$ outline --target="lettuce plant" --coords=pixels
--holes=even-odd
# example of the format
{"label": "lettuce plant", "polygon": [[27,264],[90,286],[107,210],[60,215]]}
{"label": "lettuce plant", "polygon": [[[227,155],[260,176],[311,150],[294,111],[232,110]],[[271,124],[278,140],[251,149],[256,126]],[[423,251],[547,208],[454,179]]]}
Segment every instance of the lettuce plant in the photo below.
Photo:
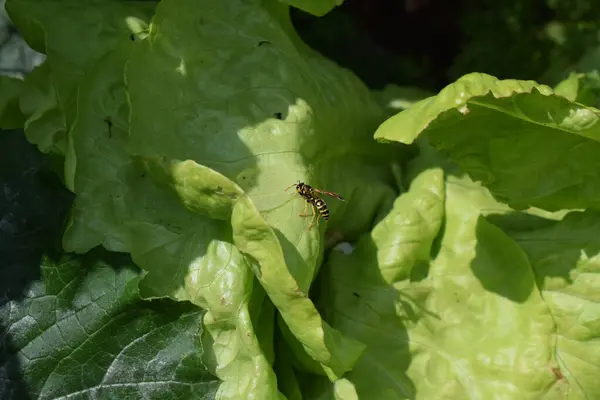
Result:
{"label": "lettuce plant", "polygon": [[[304,44],[289,20],[290,5],[320,16],[337,2],[254,0],[164,0],[160,2],[7,0],[6,8],[32,48],[47,54],[47,60],[22,81],[0,79],[0,127],[23,128],[25,137],[59,166],[66,225],[53,229],[61,241],[59,254],[50,246],[39,251],[36,277],[2,303],[4,393],[41,398],[395,399],[470,398],[600,398],[600,288],[597,235],[600,225],[599,116],[590,82],[574,75],[554,89],[531,81],[503,80],[481,73],[467,74],[432,97],[420,91],[390,88],[375,94],[349,71],[339,67]],[[299,216],[306,202],[283,189],[299,180],[344,195],[346,202],[329,201],[331,219],[308,230],[310,218]]]}

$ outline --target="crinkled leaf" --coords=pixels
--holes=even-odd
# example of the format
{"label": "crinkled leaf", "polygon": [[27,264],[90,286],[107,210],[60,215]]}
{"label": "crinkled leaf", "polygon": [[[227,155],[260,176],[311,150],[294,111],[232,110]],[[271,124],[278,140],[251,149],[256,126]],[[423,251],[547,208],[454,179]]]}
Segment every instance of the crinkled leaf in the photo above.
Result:
{"label": "crinkled leaf", "polygon": [[[360,354],[363,348],[360,344],[346,339],[322,320],[313,304],[286,268],[286,259],[281,245],[275,232],[268,226],[251,201],[239,187],[225,177],[214,171],[190,161],[180,162],[153,159],[146,161],[154,176],[167,176],[166,172],[170,171],[170,186],[188,208],[201,213],[212,211],[218,217],[228,215],[233,229],[233,243],[245,255],[257,278],[276,307],[290,330],[303,346],[308,355],[322,365],[328,375],[334,379],[350,369]],[[215,204],[219,205],[215,213]],[[228,205],[230,212],[225,212]]]}
{"label": "crinkled leaf", "polygon": [[2,364],[4,395],[12,393],[12,398],[96,397],[101,398],[193,398],[212,399],[220,382],[208,373],[201,360],[202,355],[198,345],[200,339],[202,312],[188,304],[169,301],[144,302],[137,296],[138,269],[122,257],[110,256],[102,252],[94,252],[83,257],[64,257],[56,262],[46,257],[41,264],[41,281],[33,282],[23,299],[3,302],[0,312],[0,322],[3,328]]}
{"label": "crinkled leaf", "polygon": [[18,97],[22,89],[23,81],[20,79],[3,76],[0,76],[0,129],[14,129],[23,127],[24,119],[22,114],[19,108]]}
{"label": "crinkled leaf", "polygon": [[[279,207],[292,200],[282,191],[293,179],[308,173],[305,158],[313,158],[317,164],[323,151],[316,144],[330,142],[334,135],[325,135],[325,129],[330,123],[323,120],[323,132],[318,131],[320,121],[311,115],[327,102],[315,92],[310,67],[278,24],[265,9],[257,8],[258,3],[239,4],[233,16],[230,7],[212,6],[209,15],[191,12],[183,14],[169,2],[165,2],[158,8],[148,41],[140,43],[128,65],[127,81],[132,106],[130,148],[144,156],[164,155],[175,158],[193,159],[222,173],[246,190],[276,229],[277,234],[266,241],[274,254],[270,257],[256,256],[256,244],[252,249],[233,216],[233,241],[242,252],[251,254],[260,266],[261,272],[254,272],[293,333],[303,344],[309,355],[321,363],[330,377],[338,376],[350,367],[361,347],[348,342],[348,347],[336,354],[331,352],[344,341],[323,323],[305,294],[312,280],[319,256],[320,246],[315,240],[314,231],[305,236],[302,228],[308,223],[298,218],[291,224],[281,222],[293,213],[292,207]],[[340,80],[330,77],[331,96],[354,88],[352,78],[337,70]],[[365,134],[361,140],[356,130],[341,147],[349,147],[363,141],[366,145],[360,154],[369,158],[369,147]],[[368,107],[363,113],[366,120],[377,114],[377,108],[367,101],[358,103]],[[165,110],[169,117],[150,124],[145,115],[150,112],[157,115]],[[215,53],[211,44],[219,41],[228,43],[219,53]],[[179,140],[164,140],[167,130],[176,130]],[[260,72],[267,63],[278,67],[265,74]],[[356,160],[349,159],[350,169],[359,167]],[[173,40],[189,36],[202,40]],[[286,247],[287,259],[281,253],[281,246]],[[151,87],[144,83],[150,80],[158,82]],[[243,28],[245,35],[242,39],[237,32]],[[364,167],[363,176],[373,172]],[[262,217],[252,217],[251,221],[262,221]],[[314,140],[304,142],[306,134]],[[257,228],[252,227],[253,235],[258,235]],[[261,24],[255,23],[258,18],[265,21]],[[224,183],[213,188],[230,186]],[[234,19],[237,23],[234,31],[232,23]],[[341,150],[334,149],[334,157]],[[226,204],[228,196],[221,196]],[[239,198],[237,208],[244,198]],[[209,182],[203,178],[197,182]],[[175,104],[170,99],[179,99]]]}
{"label": "crinkled leaf", "polygon": [[66,256],[59,261],[42,254],[56,254],[65,216],[71,203],[71,195],[46,167],[46,163],[39,152],[25,140],[22,130],[0,134],[0,181],[3,185],[0,198],[0,280],[0,335],[2,339],[0,355],[1,392],[4,398],[56,398],[61,396],[137,398],[193,397],[212,398],[219,382],[207,373],[198,350],[199,333],[202,314],[197,308],[166,301],[150,303],[141,301],[137,295],[138,270],[124,257],[98,252],[77,258]]}
{"label": "crinkled leaf", "polygon": [[19,101],[19,106],[25,117],[24,129],[27,139],[38,147],[41,152],[64,155],[67,147],[67,141],[66,128],[64,116],[59,106],[55,87],[50,78],[50,65],[45,62],[35,68],[26,76],[23,89]]}
{"label": "crinkled leaf", "polygon": [[546,227],[527,232],[512,232],[511,234],[528,255],[536,277],[536,282],[549,309],[556,326],[556,357],[559,369],[569,387],[569,395],[575,398],[600,398],[600,389],[597,378],[600,374],[600,344],[597,340],[600,334],[600,241],[596,235],[600,227],[600,215],[596,212],[571,212],[563,220]]}
{"label": "crinkled leaf", "polygon": [[600,74],[597,69],[588,73],[570,73],[568,77],[559,83],[554,89],[556,94],[563,96],[570,100],[589,106],[598,107],[600,106]]}
{"label": "crinkled leaf", "polygon": [[[190,159],[218,171],[235,182],[252,197],[269,222],[277,221],[276,227],[303,252],[315,254],[313,241],[299,229],[308,225],[308,220],[294,217],[304,205],[302,200],[284,193],[284,189],[298,180],[341,193],[348,198],[354,197],[354,207],[364,210],[353,219],[340,217],[350,207],[333,200],[329,201],[332,212],[331,226],[344,231],[358,231],[372,221],[373,215],[383,198],[392,194],[381,176],[386,173],[385,162],[392,153],[368,138],[368,132],[380,121],[381,111],[362,84],[354,76],[301,47],[297,47],[282,26],[286,26],[255,1],[234,7],[217,6],[201,3],[189,13],[181,13],[168,2],[160,4],[149,39],[141,43],[128,65],[127,80],[132,106],[130,150],[145,156],[163,155],[178,160]],[[312,278],[314,267],[310,264],[303,277],[297,277],[304,287]],[[373,196],[350,196],[355,190],[364,189],[366,184]],[[169,132],[175,132],[178,140],[168,140]],[[166,116],[151,120],[145,117],[150,114]],[[221,43],[219,50],[215,50],[215,43]]]}
{"label": "crinkled leaf", "polygon": [[[365,87],[352,75],[321,58],[296,41],[280,9],[263,8],[260,2],[241,2],[234,7],[230,3],[164,1],[158,6],[148,38],[135,45],[131,57],[126,43],[100,61],[83,80],[79,90],[78,113],[67,158],[67,177],[78,196],[64,244],[68,249],[83,253],[99,243],[112,250],[131,252],[134,261],[148,272],[140,284],[142,297],[167,297],[190,301],[207,309],[205,339],[208,363],[225,383],[218,393],[231,399],[251,395],[271,399],[278,393],[268,350],[257,335],[269,335],[254,328],[261,317],[253,304],[263,302],[264,290],[253,280],[251,264],[266,269],[256,276],[292,329],[292,340],[305,340],[299,348],[309,353],[332,378],[350,369],[362,346],[347,340],[323,323],[306,295],[320,261],[323,245],[319,229],[306,230],[309,220],[297,216],[306,202],[283,189],[299,179],[342,193],[348,200],[346,204],[330,201],[332,230],[351,233],[364,229],[393,196],[387,163],[395,153],[371,140],[369,134],[383,115]],[[241,216],[254,209],[247,192],[274,231],[255,213],[250,220],[261,228],[248,228],[227,219],[232,207],[237,211],[242,192],[245,203]],[[280,252],[268,257],[252,248],[253,232],[267,235],[270,247]],[[129,55],[126,75],[128,103],[123,93],[122,70]],[[369,189],[371,196],[352,195]],[[131,107],[128,127],[127,104]],[[304,329],[306,315],[310,329]],[[218,184],[217,173],[225,180]]]}
{"label": "crinkled leaf", "polygon": [[600,149],[600,111],[575,103],[555,94],[550,88],[531,81],[499,80],[486,74],[468,74],[444,89],[436,96],[425,99],[383,123],[375,133],[375,138],[410,143],[419,135],[424,135],[433,146],[444,152],[475,180],[480,181],[491,190],[495,197],[518,208],[534,206],[549,210],[600,207],[600,158],[596,157]]}
{"label": "crinkled leaf", "polygon": [[265,307],[251,307],[249,293],[253,293],[253,305],[261,305],[264,292],[253,289],[252,274],[240,254],[230,242],[231,228],[225,223],[210,219],[186,210],[177,194],[169,185],[180,175],[168,176],[168,166],[159,159],[147,159],[130,156],[126,150],[128,112],[123,78],[125,63],[133,45],[125,40],[114,52],[107,55],[91,70],[81,84],[78,101],[78,116],[72,131],[72,146],[67,154],[66,171],[78,196],[63,242],[67,249],[83,252],[99,243],[110,249],[130,252],[135,262],[150,272],[140,287],[142,297],[169,297],[179,300],[188,300],[208,310],[204,317],[205,330],[203,334],[206,361],[212,372],[226,382],[218,388],[220,398],[243,398],[250,393],[259,398],[276,398],[275,377],[256,337],[253,326]]}
{"label": "crinkled leaf", "polygon": [[338,378],[351,369],[364,348],[362,344],[346,338],[324,321],[309,298],[286,268],[286,260],[283,250],[275,233],[265,222],[252,202],[248,197],[241,197],[233,209],[232,220],[234,242],[241,251],[251,257],[251,261],[254,272],[290,330],[303,346],[308,355],[321,364],[328,376],[333,380]]}
{"label": "crinkled leaf", "polygon": [[237,200],[243,195],[243,191],[235,184],[216,171],[198,164],[191,160],[184,161],[170,160],[164,157],[155,157],[144,160],[146,168],[156,183],[172,189],[178,196],[184,207],[193,212],[218,219],[230,220],[233,207]]}
{"label": "crinkled leaf", "polygon": [[34,116],[26,124],[26,133],[29,139],[44,152],[50,151],[64,155],[66,150],[66,135],[76,115],[76,101],[78,84],[86,71],[121,39],[130,37],[132,41],[147,25],[155,7],[156,2],[104,1],[99,2],[57,1],[6,0],[6,8],[10,17],[32,47],[47,55],[46,64],[43,76],[38,76],[32,84],[38,90],[42,90],[48,99],[41,108],[36,103]]}
{"label": "crinkled leaf", "polygon": [[[344,333],[367,344],[367,349],[354,368],[346,377],[360,398],[415,399],[447,398],[451,399],[504,397],[509,398],[563,398],[569,390],[560,376],[560,365],[555,358],[555,338],[556,328],[551,310],[536,286],[536,277],[527,256],[514,240],[480,215],[495,201],[481,187],[482,195],[475,195],[476,187],[468,178],[448,175],[443,183],[438,164],[416,162],[418,170],[408,192],[399,197],[392,210],[372,232],[359,241],[352,254],[333,253],[325,270],[326,283],[322,287],[319,303],[327,320]],[[322,398],[332,398],[325,387],[321,389]]]}

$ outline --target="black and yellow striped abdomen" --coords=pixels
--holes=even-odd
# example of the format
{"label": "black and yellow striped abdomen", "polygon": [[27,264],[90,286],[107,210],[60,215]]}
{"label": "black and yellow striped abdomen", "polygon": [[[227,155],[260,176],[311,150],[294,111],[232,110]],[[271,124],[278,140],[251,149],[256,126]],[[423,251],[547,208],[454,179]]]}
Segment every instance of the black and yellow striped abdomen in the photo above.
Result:
{"label": "black and yellow striped abdomen", "polygon": [[308,201],[316,207],[319,213],[324,220],[328,220],[329,216],[329,211],[328,207],[326,203],[323,199],[314,197],[310,197],[312,198]]}
{"label": "black and yellow striped abdomen", "polygon": [[325,220],[329,220],[329,209],[326,202],[322,198],[318,197],[322,194],[333,197],[341,201],[345,201],[343,197],[334,192],[327,191],[314,188],[313,187],[302,182],[298,181],[297,183],[289,186],[286,191],[295,186],[297,192],[305,201],[305,206],[303,212],[297,215],[304,217],[308,216],[306,213],[306,207],[310,204],[312,208],[312,219],[308,227],[309,231],[316,219],[317,225],[319,224],[319,218],[323,218]]}

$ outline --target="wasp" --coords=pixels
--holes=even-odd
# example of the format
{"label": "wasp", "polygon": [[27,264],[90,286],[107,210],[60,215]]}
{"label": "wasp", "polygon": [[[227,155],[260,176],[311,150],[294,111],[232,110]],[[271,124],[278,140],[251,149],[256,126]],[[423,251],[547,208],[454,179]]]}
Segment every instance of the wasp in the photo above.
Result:
{"label": "wasp", "polygon": [[306,201],[303,212],[298,215],[303,217],[308,216],[306,213],[307,206],[310,204],[312,207],[313,215],[312,213],[313,218],[308,228],[310,231],[316,218],[318,226],[319,220],[318,215],[327,221],[329,217],[329,209],[325,200],[319,197],[320,194],[328,195],[342,201],[346,201],[343,197],[334,192],[326,191],[314,188],[311,186],[299,181],[295,184],[291,185],[285,189],[286,191],[293,187],[295,187],[298,194]]}

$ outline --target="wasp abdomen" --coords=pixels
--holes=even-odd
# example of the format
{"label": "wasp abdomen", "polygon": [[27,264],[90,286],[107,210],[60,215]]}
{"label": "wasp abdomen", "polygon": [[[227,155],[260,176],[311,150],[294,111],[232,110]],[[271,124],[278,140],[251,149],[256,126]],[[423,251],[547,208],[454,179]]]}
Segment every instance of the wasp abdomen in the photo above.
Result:
{"label": "wasp abdomen", "polygon": [[[290,186],[286,189],[286,191],[292,187],[295,187],[297,192],[306,202],[304,211],[298,216],[306,216],[306,205],[310,204],[313,208],[313,218],[308,228],[310,230],[313,225],[315,218],[318,226],[319,219],[318,215],[325,220],[329,220],[329,210],[325,201],[319,197],[319,194],[330,196],[342,201],[345,201],[343,197],[336,193],[313,188],[313,187],[302,182],[298,181],[297,183]],[[318,210],[315,212],[315,208]]]}
{"label": "wasp abdomen", "polygon": [[328,220],[329,214],[329,210],[325,201],[319,198],[313,198],[314,204],[317,209],[319,213],[323,218],[323,219]]}

